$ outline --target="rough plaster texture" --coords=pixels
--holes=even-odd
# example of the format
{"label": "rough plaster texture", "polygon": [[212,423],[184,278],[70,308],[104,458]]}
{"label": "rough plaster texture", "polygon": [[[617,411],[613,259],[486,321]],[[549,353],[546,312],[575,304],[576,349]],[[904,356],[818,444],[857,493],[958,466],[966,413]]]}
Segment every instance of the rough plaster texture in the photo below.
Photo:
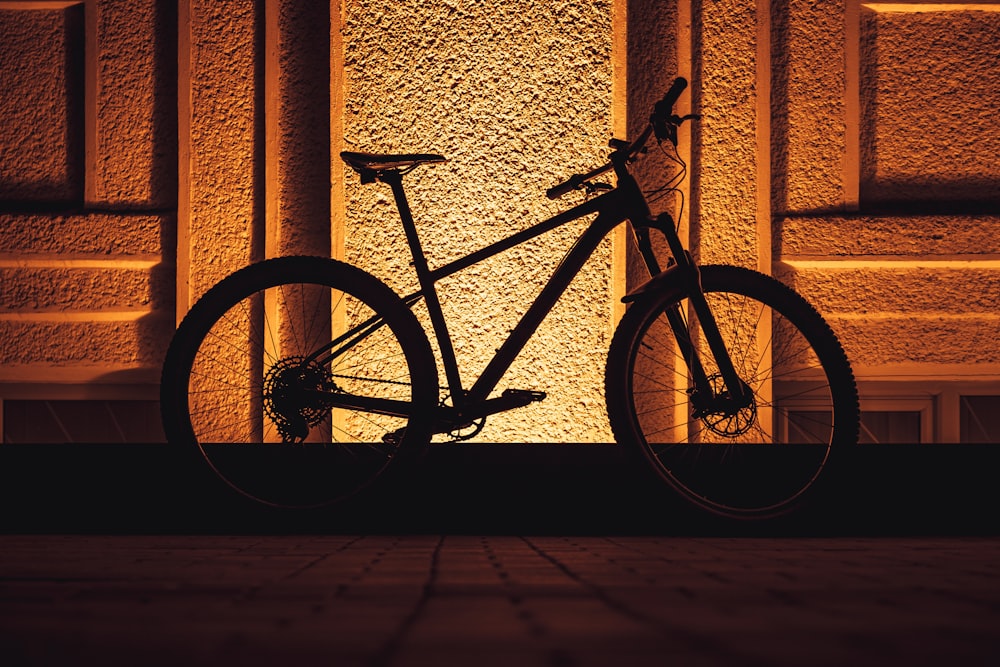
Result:
{"label": "rough plaster texture", "polygon": [[89,204],[124,209],[174,208],[177,195],[176,132],[176,12],[166,0],[133,0],[127,3],[100,0],[94,3],[96,30],[95,125],[92,190],[88,192]]}
{"label": "rough plaster texture", "polygon": [[[66,370],[157,369],[172,328],[169,266],[177,249],[178,312],[223,276],[271,252],[327,252],[332,219],[344,208],[346,255],[403,292],[414,287],[403,238],[385,186],[360,186],[330,153],[342,91],[346,149],[380,151],[438,151],[451,161],[406,177],[418,224],[433,267],[495,241],[559,209],[542,195],[546,186],[601,162],[614,124],[613,12],[625,6],[628,20],[626,112],[631,136],[676,72],[676,3],[641,0],[483,3],[466,0],[383,3],[347,0],[342,33],[326,34],[329,5],[196,0],[181,3],[180,34],[171,34],[173,2],[149,0],[126,4],[96,1],[95,88],[87,98],[83,77],[84,8],[0,10],[0,273],[0,380],[54,381]],[[833,216],[844,197],[841,166],[846,149],[843,1],[773,0],[770,8],[774,259],[859,259],[852,268],[776,268],[827,315],[857,365],[997,363],[997,217],[961,211],[970,199],[988,213],[1000,199],[996,164],[1000,12],[964,10],[898,11],[886,5],[864,5],[860,38],[862,216]],[[754,5],[725,0],[693,5],[694,75],[689,97],[704,117],[694,133],[692,240],[704,261],[758,265],[757,180],[757,19]],[[479,441],[608,441],[601,377],[611,326],[611,247],[605,244],[500,386],[549,390],[546,402],[492,420]],[[478,373],[550,273],[580,226],[549,235],[442,282],[445,309],[467,379]],[[26,204],[61,210],[80,201],[85,181],[98,209],[68,215],[14,213]],[[84,161],[84,100],[94,102],[90,170]],[[173,216],[176,138],[184,147],[179,211]],[[651,187],[663,168],[653,154],[639,168]],[[346,182],[346,198],[329,209],[329,180]],[[123,213],[127,209],[167,209],[167,214]],[[344,91],[335,78],[343,55]],[[182,114],[175,125],[174,85]],[[179,38],[180,70],[170,40]],[[920,215],[899,215],[900,199],[904,205]],[[940,268],[912,262],[938,258]],[[264,26],[277,40],[267,49]]]}
{"label": "rough plaster texture", "polygon": [[275,210],[269,221],[270,253],[276,256],[301,254],[327,256],[331,253],[331,205],[330,104],[331,93],[330,70],[330,3],[308,3],[286,0],[275,3],[277,43],[269,65],[274,73],[274,89],[267,92],[277,104],[273,141],[276,149],[274,174]]}
{"label": "rough plaster texture", "polygon": [[846,94],[844,2],[837,0],[818,3],[807,0],[774,0],[771,4],[772,29],[771,62],[772,202],[774,213],[799,213],[842,209],[845,201],[843,174],[846,143],[845,102]]}
{"label": "rough plaster texture", "polygon": [[862,202],[947,202],[988,201],[1000,206],[1000,182],[996,162],[1000,149],[1000,134],[996,129],[996,116],[1000,103],[1000,5],[990,5],[991,11],[962,10],[911,12],[862,10]]}
{"label": "rough plaster texture", "polygon": [[74,370],[97,369],[93,374],[100,382],[100,371],[104,370],[107,377],[126,368],[148,371],[142,377],[147,381],[155,381],[170,334],[170,318],[157,313],[138,318],[122,321],[38,322],[0,319],[0,379],[24,382],[40,382],[63,377],[61,370],[68,367]]}
{"label": "rough plaster texture", "polygon": [[0,173],[0,199],[34,203],[78,201],[82,197],[84,184],[84,135],[83,68],[84,30],[82,6],[59,10],[0,10]]}
{"label": "rough plaster texture", "polygon": [[908,218],[869,217],[784,220],[781,236],[783,258],[792,261],[837,258],[833,261],[803,266],[777,265],[777,276],[795,288],[824,314],[842,341],[853,363],[870,369],[889,364],[968,364],[971,369],[982,363],[995,363],[1000,357],[1000,276],[994,261],[1000,250],[995,231],[996,217],[937,216]]}
{"label": "rough plaster texture", "polygon": [[[678,74],[678,40],[674,33],[677,23],[677,3],[673,1],[659,2],[647,2],[631,0],[627,8],[627,60],[626,81],[628,139],[633,139],[644,131],[655,103],[660,100]],[[678,172],[678,167],[667,158],[663,152],[654,148],[633,165],[632,170],[644,192],[652,199],[652,195]],[[649,279],[648,272],[631,238],[626,236],[627,290]],[[677,216],[679,200],[673,196],[650,202],[653,214],[666,210]],[[654,236],[654,245],[664,267],[669,253],[664,244],[657,242],[658,237]],[[693,92],[690,87],[682,96],[677,110],[690,108]],[[690,133],[681,131],[681,141],[690,141]]]}
{"label": "rough plaster texture", "polygon": [[262,177],[264,167],[259,149],[262,137],[262,69],[258,61],[259,12],[252,2],[191,1],[186,23],[182,22],[184,57],[190,57],[187,69],[181,73],[181,93],[183,97],[182,138],[190,151],[186,167],[185,199],[180,202],[178,265],[180,316],[208,288],[236,269],[263,258],[264,197]]}
{"label": "rough plaster texture", "polygon": [[973,375],[980,364],[1000,364],[1000,353],[996,342],[1000,333],[999,320],[995,317],[956,314],[952,315],[934,314],[922,317],[906,314],[898,316],[829,316],[828,321],[841,340],[854,368],[876,373],[872,375],[859,375],[860,380],[880,380],[879,368],[891,364],[917,368],[922,367],[925,374],[933,374],[935,366],[947,366],[948,370],[937,376],[942,381],[950,380],[955,364],[966,365],[968,375]]}
{"label": "rough plaster texture", "polygon": [[0,268],[0,280],[4,285],[0,313],[47,313],[121,311],[169,310],[173,304],[173,271],[119,268],[94,268],[90,269],[45,267],[41,268]]}
{"label": "rough plaster texture", "polygon": [[960,267],[929,268],[893,268],[891,261],[880,266],[843,269],[799,269],[792,281],[799,292],[809,300],[821,304],[827,313],[877,315],[881,313],[935,317],[941,314],[990,314],[1000,312],[1000,272],[984,269],[977,270],[974,264]]}
{"label": "rough plaster texture", "polygon": [[966,256],[970,259],[984,255],[1000,255],[1000,239],[996,232],[1000,220],[998,216],[947,215],[899,217],[867,215],[853,217],[797,217],[776,219],[774,245],[775,257],[795,258],[889,256]]}
{"label": "rough plaster texture", "polygon": [[[171,2],[114,3],[101,0],[86,6],[95,13],[85,18],[83,2],[63,10],[40,9],[36,2],[0,12],[4,38],[0,45],[0,74],[3,78],[0,170],[4,170],[0,194],[0,382],[60,383],[74,377],[113,382],[125,370],[131,381],[154,382],[173,327],[176,217],[171,210],[176,202],[176,14]],[[93,29],[94,89],[85,91],[85,25]],[[93,120],[86,169],[84,155],[84,115]],[[27,203],[35,210],[73,211],[64,213],[21,213]],[[0,399],[9,391],[0,386]]]}
{"label": "rough plaster texture", "polygon": [[93,258],[114,259],[123,257],[153,259],[162,254],[170,256],[174,223],[172,215],[155,215],[149,214],[127,215],[90,213],[86,214],[52,215],[28,214],[13,215],[9,214],[0,215],[3,232],[0,236],[0,254],[29,259],[34,255],[51,256],[54,260],[60,258]]}
{"label": "rough plaster texture", "polygon": [[755,4],[739,0],[721,0],[716,2],[700,4],[696,9],[695,23],[701,27],[696,32],[696,93],[702,118],[695,127],[697,159],[694,164],[692,214],[692,241],[703,263],[727,263],[757,268],[759,259],[756,214],[757,195],[757,72],[757,21]]}
{"label": "rough plaster texture", "polygon": [[[654,104],[659,101],[671,85],[678,72],[677,39],[675,32],[677,21],[677,0],[650,2],[643,0],[630,0],[627,4],[627,42],[626,63],[627,137],[619,137],[633,139],[646,129]],[[654,153],[636,163],[634,173],[654,188],[663,174],[664,166]],[[691,93],[690,89],[684,93],[680,103],[682,106],[690,102]]]}
{"label": "rough plaster texture", "polygon": [[[601,164],[612,127],[612,3],[575,1],[485,3],[454,1],[385,3],[357,0],[346,3],[344,32],[346,93],[345,144],[348,149],[378,152],[438,152],[451,159],[447,164],[423,169],[406,178],[411,204],[432,268],[486,245],[544,218],[578,197],[552,205],[543,191],[569,175]],[[611,329],[610,243],[604,244],[498,387],[546,390],[550,397],[543,402],[490,420],[478,441],[611,441],[603,400],[603,367]],[[439,284],[460,364],[469,384],[517,320],[581,227],[552,232],[534,243],[484,263]],[[355,175],[347,174],[346,256],[400,290],[409,291],[416,285],[387,186],[360,186]]]}
{"label": "rough plaster texture", "polygon": [[[878,379],[879,369],[889,365],[928,369],[956,364],[972,369],[1000,358],[996,341],[1000,338],[1000,278],[994,261],[999,252],[995,215],[970,215],[970,202],[977,212],[995,211],[998,199],[996,109],[1000,14],[993,5],[982,7],[991,11],[912,5],[862,5],[860,33],[860,159],[861,215],[833,216],[843,199],[839,159],[846,155],[843,52],[843,3],[833,11],[793,0],[781,3],[782,11],[773,12],[773,66],[774,209],[773,248],[775,259],[791,262],[775,266],[779,277],[795,287],[827,317],[865,380]],[[806,259],[817,263],[792,266]]]}
{"label": "rough plaster texture", "polygon": [[175,277],[172,260],[173,215],[120,215],[107,213],[58,216],[0,214],[0,339],[0,355],[6,367],[1,380],[38,382],[55,381],[68,366],[91,369],[90,376],[100,376],[102,368],[121,370],[123,366],[149,370],[148,379],[154,378],[172,331]]}

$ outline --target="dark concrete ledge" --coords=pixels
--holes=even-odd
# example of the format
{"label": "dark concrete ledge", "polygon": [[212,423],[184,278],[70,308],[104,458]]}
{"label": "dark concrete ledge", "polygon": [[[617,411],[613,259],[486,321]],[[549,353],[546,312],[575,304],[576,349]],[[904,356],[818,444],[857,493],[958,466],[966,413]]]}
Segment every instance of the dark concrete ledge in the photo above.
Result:
{"label": "dark concrete ledge", "polygon": [[616,445],[514,444],[436,445],[406,478],[377,496],[359,498],[319,513],[290,513],[257,506],[232,492],[190,454],[165,445],[0,445],[0,532],[216,533],[347,532],[571,534],[754,534],[766,533],[817,534],[1000,534],[1000,445],[894,445],[860,446],[851,450],[812,507],[790,519],[772,524],[731,525],[689,512],[672,494],[663,491]]}

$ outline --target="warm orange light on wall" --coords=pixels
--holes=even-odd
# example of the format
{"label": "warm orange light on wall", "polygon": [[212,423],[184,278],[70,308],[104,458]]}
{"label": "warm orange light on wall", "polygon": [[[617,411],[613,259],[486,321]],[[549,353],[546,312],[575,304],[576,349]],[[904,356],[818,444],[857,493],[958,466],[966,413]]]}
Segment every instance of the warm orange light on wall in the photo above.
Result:
{"label": "warm orange light on wall", "polygon": [[[676,72],[693,80],[688,100],[703,119],[682,140],[694,176],[680,223],[702,262],[737,263],[777,274],[807,296],[832,322],[865,381],[907,377],[1000,382],[997,215],[1000,205],[996,111],[1000,102],[1000,3],[737,2],[630,0],[424,3],[191,0],[118,3],[109,0],[0,2],[0,145],[0,395],[155,397],[159,366],[174,324],[204,291],[234,269],[275,254],[331,254],[366,268],[402,293],[414,287],[407,252],[387,189],[363,185],[335,158],[341,150],[442,153],[450,162],[407,176],[407,188],[430,262],[435,267],[524,228],[558,210],[542,194],[549,185],[602,161],[608,137],[641,130],[650,104]],[[492,420],[481,441],[611,441],[602,400],[604,361],[630,262],[626,241],[606,243],[500,386],[548,391],[547,401]],[[444,305],[462,366],[470,379],[481,370],[580,229],[556,233],[441,282]],[[652,186],[663,167],[651,155],[639,175]]]}

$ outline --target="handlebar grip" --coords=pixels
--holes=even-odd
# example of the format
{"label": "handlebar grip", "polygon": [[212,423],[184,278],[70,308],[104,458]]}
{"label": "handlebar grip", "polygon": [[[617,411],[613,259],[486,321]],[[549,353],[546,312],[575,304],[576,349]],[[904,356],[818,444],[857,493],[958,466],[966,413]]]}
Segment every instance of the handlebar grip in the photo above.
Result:
{"label": "handlebar grip", "polygon": [[658,141],[669,140],[675,147],[677,144],[677,129],[683,120],[674,115],[673,108],[678,99],[687,86],[687,81],[682,77],[677,77],[671,87],[660,101],[655,104],[650,120],[653,130]]}
{"label": "handlebar grip", "polygon": [[583,179],[580,175],[573,175],[566,181],[546,190],[546,197],[552,200],[557,199],[568,192],[579,187]]}
{"label": "handlebar grip", "polygon": [[688,84],[687,80],[682,77],[677,77],[674,81],[671,87],[660,101],[656,105],[655,111],[658,113],[671,114],[674,106],[682,93],[686,88]]}

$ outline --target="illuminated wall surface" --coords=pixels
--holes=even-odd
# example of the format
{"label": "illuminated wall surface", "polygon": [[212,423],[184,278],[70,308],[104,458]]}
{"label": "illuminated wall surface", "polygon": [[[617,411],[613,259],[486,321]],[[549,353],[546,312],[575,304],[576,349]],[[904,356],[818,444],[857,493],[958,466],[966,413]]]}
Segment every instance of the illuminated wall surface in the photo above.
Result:
{"label": "illuminated wall surface", "polygon": [[[432,1],[302,3],[285,0],[0,1],[0,387],[6,439],[43,405],[70,410],[62,401],[100,401],[111,411],[156,400],[159,366],[175,323],[199,295],[226,274],[255,260],[286,254],[332,254],[364,267],[401,292],[416,284],[387,186],[362,185],[335,157],[342,150],[442,153],[450,162],[416,171],[404,181],[432,267],[504,237],[559,210],[542,192],[568,175],[600,164],[609,135],[639,132],[653,102],[679,71],[693,80],[689,98],[704,120],[683,138],[693,174],[682,229],[702,261],[736,263],[776,274],[814,302],[842,338],[858,374],[867,412],[918,414],[921,439],[958,440],[973,407],[984,413],[1000,393],[1000,131],[1000,4],[862,3],[852,0],[694,1],[690,0]],[[477,441],[610,442],[603,400],[603,363],[625,288],[636,280],[631,248],[621,234],[603,245],[499,387],[547,390],[547,401],[490,420]],[[570,226],[442,282],[443,303],[467,383],[480,371],[581,227]],[[638,170],[645,185],[657,186],[665,165],[653,154]]]}

